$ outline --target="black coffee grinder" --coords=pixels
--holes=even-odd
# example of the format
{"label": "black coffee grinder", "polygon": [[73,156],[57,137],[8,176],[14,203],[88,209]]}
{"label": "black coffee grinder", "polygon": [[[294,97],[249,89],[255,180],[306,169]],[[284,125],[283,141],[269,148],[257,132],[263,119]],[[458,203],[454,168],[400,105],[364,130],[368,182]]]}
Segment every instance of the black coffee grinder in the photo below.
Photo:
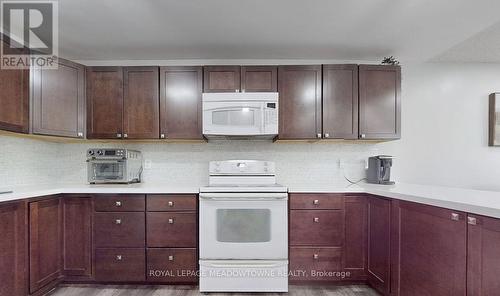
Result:
{"label": "black coffee grinder", "polygon": [[368,163],[367,176],[367,182],[375,184],[392,185],[396,183],[390,180],[390,174],[392,163],[393,157],[386,155],[379,155],[377,156],[369,157]]}

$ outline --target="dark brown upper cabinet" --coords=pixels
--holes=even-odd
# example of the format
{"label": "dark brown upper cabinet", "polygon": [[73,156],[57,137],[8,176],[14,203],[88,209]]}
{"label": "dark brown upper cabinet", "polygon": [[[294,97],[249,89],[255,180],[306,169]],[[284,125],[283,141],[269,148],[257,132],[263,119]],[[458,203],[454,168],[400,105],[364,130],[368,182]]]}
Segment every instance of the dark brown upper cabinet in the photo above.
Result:
{"label": "dark brown upper cabinet", "polygon": [[123,69],[124,77],[123,138],[136,139],[153,139],[159,137],[159,76],[158,67],[127,67]]}
{"label": "dark brown upper cabinet", "polygon": [[277,92],[277,66],[204,66],[204,92]]}
{"label": "dark brown upper cabinet", "polygon": [[[29,133],[29,77],[30,75],[29,70],[18,69],[20,70],[6,69],[0,69],[0,129],[14,132]],[[7,42],[8,37],[3,37],[2,43]]]}
{"label": "dark brown upper cabinet", "polygon": [[87,137],[90,139],[94,138],[107,139],[111,139],[122,138],[123,106],[123,72],[121,67],[89,67],[87,70]]}
{"label": "dark brown upper cabinet", "polygon": [[241,66],[241,92],[277,92],[277,66]]}
{"label": "dark brown upper cabinet", "polygon": [[160,138],[177,139],[203,139],[202,132],[202,78],[203,76],[202,67],[160,67]]}
{"label": "dark brown upper cabinet", "polygon": [[240,92],[240,66],[204,66],[204,92]]}
{"label": "dark brown upper cabinet", "polygon": [[399,66],[374,65],[359,65],[359,137],[362,139],[369,139],[384,140],[399,139],[401,136],[401,70]]}
{"label": "dark brown upper cabinet", "polygon": [[278,69],[279,111],[279,139],[293,140],[294,139],[314,139],[322,137],[322,130],[321,81],[321,65],[309,65],[305,66],[280,66]]}
{"label": "dark brown upper cabinet", "polygon": [[322,113],[323,133],[322,138],[343,139],[358,139],[358,65],[323,65],[323,106]]}
{"label": "dark brown upper cabinet", "polygon": [[82,138],[85,136],[85,118],[86,114],[85,97],[85,69],[83,65],[78,64],[62,59],[58,59],[58,69],[35,69],[31,71],[32,78],[31,82],[32,88],[31,117],[32,133],[34,134]]}

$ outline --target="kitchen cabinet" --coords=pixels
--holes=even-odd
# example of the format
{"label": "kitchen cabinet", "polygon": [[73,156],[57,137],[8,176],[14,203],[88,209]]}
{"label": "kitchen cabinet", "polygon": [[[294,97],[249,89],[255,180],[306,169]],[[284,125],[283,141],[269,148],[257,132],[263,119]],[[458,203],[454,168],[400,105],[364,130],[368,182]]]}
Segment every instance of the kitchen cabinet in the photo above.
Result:
{"label": "kitchen cabinet", "polygon": [[59,58],[58,61],[58,69],[46,69],[34,68],[31,73],[32,99],[31,119],[32,133],[36,134],[79,138],[83,138],[85,134],[86,100],[85,97],[85,69],[83,65],[78,64]]}
{"label": "kitchen cabinet", "polygon": [[202,92],[203,76],[202,67],[160,67],[160,138],[175,139],[203,139],[202,130]]}
{"label": "kitchen cabinet", "polygon": [[[28,69],[21,69],[17,70],[11,69],[0,69],[0,122],[0,129],[14,132],[25,133],[29,133],[29,99],[30,95],[29,84],[29,79],[30,73]],[[7,37],[2,36],[2,43],[7,43]]]}
{"label": "kitchen cabinet", "polygon": [[364,139],[386,140],[397,139],[401,138],[401,70],[399,66],[376,65],[359,65],[359,138]]}
{"label": "kitchen cabinet", "polygon": [[343,139],[358,139],[358,65],[323,65],[323,72],[322,85],[323,89],[322,94],[322,138]]}
{"label": "kitchen cabinet", "polygon": [[322,116],[321,93],[321,65],[309,65],[305,66],[279,66],[278,71],[279,111],[279,139],[287,140],[300,139],[316,139],[322,137]]}
{"label": "kitchen cabinet", "polygon": [[71,195],[64,197],[62,201],[63,213],[63,257],[64,259],[63,272],[66,279],[78,280],[83,279],[92,279],[92,273],[92,201],[90,197],[84,196],[75,196]]}
{"label": "kitchen cabinet", "polygon": [[145,219],[144,212],[96,212],[94,215],[94,246],[98,248],[125,247],[131,248],[136,247],[144,247],[145,241]]}
{"label": "kitchen cabinet", "polygon": [[390,295],[391,257],[391,200],[369,195],[368,200],[368,206],[367,213],[368,221],[367,244],[367,267],[368,281],[370,285],[383,295]]}
{"label": "kitchen cabinet", "polygon": [[146,206],[145,195],[137,194],[99,194],[94,197],[94,210],[97,212],[144,212]]}
{"label": "kitchen cabinet", "polygon": [[204,66],[204,92],[277,92],[277,66]]}
{"label": "kitchen cabinet", "polygon": [[345,226],[344,239],[344,248],[342,265],[345,272],[350,272],[351,278],[359,280],[366,280],[367,252],[367,197],[363,194],[345,194],[344,204],[345,210],[345,217],[344,222]]}
{"label": "kitchen cabinet", "polygon": [[33,293],[44,288],[55,286],[62,276],[62,234],[62,202],[58,195],[42,200],[29,203],[29,292]]}
{"label": "kitchen cabinet", "polygon": [[500,272],[500,219],[491,218],[472,214],[468,214],[468,236],[467,277],[467,295],[474,295],[478,296],[495,295],[500,291],[500,283],[498,279]]}
{"label": "kitchen cabinet", "polygon": [[198,280],[197,274],[198,270],[198,256],[196,248],[149,248],[147,251],[147,281],[151,282],[172,283],[196,283]]}
{"label": "kitchen cabinet", "polygon": [[391,258],[393,259],[392,270],[393,278],[392,282],[391,295],[411,296],[415,295],[437,295],[441,296],[448,295],[466,295],[467,231],[466,214],[461,212],[447,209],[413,203],[393,200],[392,204],[393,216],[393,238],[391,243],[395,249]]}
{"label": "kitchen cabinet", "polygon": [[123,132],[122,126],[123,118],[123,71],[121,67],[87,67],[87,74],[87,138],[92,139],[121,139]]}
{"label": "kitchen cabinet", "polygon": [[123,123],[123,138],[136,139],[150,139],[159,138],[159,73],[158,67],[126,67],[123,69],[124,83]]}
{"label": "kitchen cabinet", "polygon": [[147,210],[148,212],[167,211],[197,211],[197,194],[155,194],[153,195],[148,195]]}
{"label": "kitchen cabinet", "polygon": [[2,235],[0,242],[0,295],[24,296],[28,294],[27,284],[27,230],[26,225],[28,222],[26,207],[26,202],[20,202],[0,203],[0,232]]}
{"label": "kitchen cabinet", "polygon": [[95,274],[96,281],[103,282],[141,282],[145,281],[146,258],[145,249],[143,248],[107,248],[105,249],[96,249],[95,254]]}

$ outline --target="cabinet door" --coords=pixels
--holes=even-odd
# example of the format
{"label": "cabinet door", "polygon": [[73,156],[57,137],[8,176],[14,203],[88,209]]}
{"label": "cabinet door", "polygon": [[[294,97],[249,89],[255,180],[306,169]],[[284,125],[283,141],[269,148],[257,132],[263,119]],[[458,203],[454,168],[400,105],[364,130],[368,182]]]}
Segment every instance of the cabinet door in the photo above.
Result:
{"label": "cabinet door", "polygon": [[123,129],[123,138],[136,139],[155,139],[159,138],[159,78],[158,67],[126,67],[124,70],[124,94]]}
{"label": "cabinet door", "polygon": [[241,92],[277,92],[277,66],[241,66]]}
{"label": "cabinet door", "polygon": [[202,67],[160,67],[160,73],[161,101],[160,99],[161,138],[178,139],[203,139],[202,132]]}
{"label": "cabinet door", "polygon": [[279,106],[279,139],[310,139],[321,138],[322,131],[321,126],[321,65],[313,65],[311,66],[280,66],[278,72]]}
{"label": "cabinet door", "polygon": [[358,65],[323,65],[323,106],[322,110],[323,128],[323,138],[348,139],[358,139]]}
{"label": "cabinet door", "polygon": [[240,66],[204,66],[204,92],[240,92]]}
{"label": "cabinet door", "polygon": [[87,137],[91,138],[114,139],[122,137],[123,97],[123,73],[121,67],[91,67],[87,69]]}
{"label": "cabinet door", "polygon": [[90,278],[92,274],[91,245],[91,228],[92,224],[91,220],[92,214],[91,197],[70,197],[66,196],[63,200],[63,251],[64,261],[63,272],[66,277],[86,278]]}
{"label": "cabinet door", "polygon": [[467,226],[464,213],[446,209],[407,202],[393,201],[393,222],[394,239],[392,243],[396,249],[394,259],[393,272],[392,295],[411,296],[431,295],[442,296],[453,296],[466,295],[466,278]]}
{"label": "cabinet door", "polygon": [[30,294],[58,280],[62,273],[62,254],[61,250],[62,236],[62,229],[61,224],[62,219],[61,202],[59,197],[56,197],[40,201],[29,203],[29,211],[30,215],[29,220],[29,246],[30,268],[29,279],[30,277]]}
{"label": "cabinet door", "polygon": [[367,221],[367,206],[366,197],[362,195],[346,195],[345,200],[345,229],[343,265],[343,270],[351,273],[350,280],[366,280],[366,261]]}
{"label": "cabinet door", "polygon": [[32,70],[32,79],[31,84],[33,88],[32,109],[32,132],[35,134],[83,138],[85,133],[85,118],[86,114],[85,97],[85,71],[84,66],[62,59],[58,59],[58,69],[36,69]]}
{"label": "cabinet door", "polygon": [[500,272],[500,219],[496,219],[492,218],[469,214],[468,219],[468,241],[467,284],[467,295],[482,296],[493,295],[497,295],[500,290],[500,282],[498,279]]}
{"label": "cabinet door", "polygon": [[27,279],[26,270],[26,242],[27,230],[26,225],[28,221],[25,202],[15,202],[13,203],[3,203],[0,207],[0,232],[2,235],[0,242],[0,295],[24,296],[28,294],[26,284]]}
{"label": "cabinet door", "polygon": [[399,139],[401,135],[401,100],[400,96],[401,90],[401,70],[399,66],[365,65],[359,65],[359,128],[360,138],[365,139]]}
{"label": "cabinet door", "polygon": [[[0,121],[0,129],[14,132],[29,133],[29,70],[0,69]],[[9,41],[2,41],[2,43]]]}
{"label": "cabinet door", "polygon": [[368,264],[367,268],[369,284],[383,295],[389,295],[390,291],[390,281],[391,259],[390,247],[391,231],[391,201],[386,199],[378,198],[374,196],[369,196],[368,201]]}

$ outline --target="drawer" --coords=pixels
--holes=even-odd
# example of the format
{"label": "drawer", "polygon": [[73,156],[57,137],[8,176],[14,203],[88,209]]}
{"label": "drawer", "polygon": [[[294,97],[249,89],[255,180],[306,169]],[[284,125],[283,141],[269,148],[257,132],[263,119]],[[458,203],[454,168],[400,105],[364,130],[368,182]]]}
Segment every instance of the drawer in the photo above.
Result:
{"label": "drawer", "polygon": [[197,211],[197,194],[167,194],[165,195],[147,195],[147,211]]}
{"label": "drawer", "polygon": [[344,211],[340,210],[290,210],[290,245],[295,246],[342,246],[344,239]]}
{"label": "drawer", "polygon": [[321,248],[309,247],[290,247],[290,281],[313,280],[349,280],[348,274],[342,273],[342,249],[339,247],[326,247]]}
{"label": "drawer", "polygon": [[95,250],[95,280],[102,282],[128,282],[145,281],[145,248],[123,248],[99,249],[99,248]]}
{"label": "drawer", "polygon": [[198,281],[198,253],[196,248],[156,248],[154,249],[147,249],[147,263],[146,276],[148,281],[153,282],[181,283],[194,283]]}
{"label": "drawer", "polygon": [[344,209],[344,195],[341,193],[333,193],[329,194],[327,193],[313,194],[309,194],[295,193],[297,194],[290,193],[290,209]]}
{"label": "drawer", "polygon": [[94,195],[94,207],[95,211],[100,212],[110,212],[145,211],[145,195],[134,195],[126,194],[122,195],[108,194],[101,195]]}
{"label": "drawer", "polygon": [[130,212],[128,213],[94,213],[94,243],[96,247],[144,247],[145,243],[145,212],[138,213]]}
{"label": "drawer", "polygon": [[146,214],[147,218],[147,247],[197,247],[197,214],[194,212],[149,212]]}

